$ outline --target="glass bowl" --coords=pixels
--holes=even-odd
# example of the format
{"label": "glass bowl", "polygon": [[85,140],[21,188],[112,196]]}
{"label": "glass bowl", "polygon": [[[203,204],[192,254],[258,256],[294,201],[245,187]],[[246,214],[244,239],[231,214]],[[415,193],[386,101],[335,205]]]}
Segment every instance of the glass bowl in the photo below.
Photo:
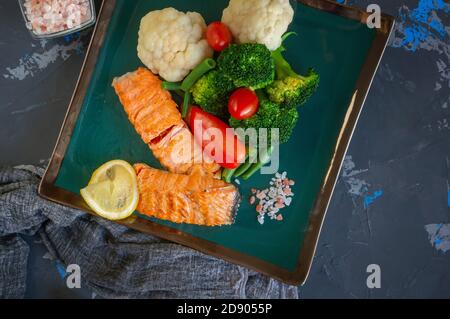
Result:
{"label": "glass bowl", "polygon": [[81,31],[95,24],[96,20],[96,13],[95,9],[94,0],[84,0],[89,3],[91,17],[81,24],[73,26],[72,28],[65,29],[60,31],[49,33],[36,33],[33,29],[30,21],[27,15],[27,10],[25,6],[26,0],[18,0],[19,5],[28,30],[29,30],[33,38],[38,39],[50,39],[64,36]]}

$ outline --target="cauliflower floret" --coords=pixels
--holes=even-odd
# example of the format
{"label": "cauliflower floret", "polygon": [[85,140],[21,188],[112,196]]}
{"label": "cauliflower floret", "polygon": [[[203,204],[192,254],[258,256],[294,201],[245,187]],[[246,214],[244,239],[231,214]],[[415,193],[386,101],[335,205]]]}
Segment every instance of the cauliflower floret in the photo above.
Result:
{"label": "cauliflower floret", "polygon": [[230,0],[229,6],[223,11],[222,22],[226,24],[230,29],[235,39],[239,43],[258,43],[266,45],[269,50],[274,51],[282,44],[282,36],[287,30],[293,19],[294,11],[289,0]]}
{"label": "cauliflower floret", "polygon": [[206,29],[206,25],[203,17],[198,13],[194,12],[182,13],[173,8],[166,8],[162,10],[152,11],[142,18],[139,33],[138,45],[137,49],[139,58],[153,73],[158,74],[167,81],[175,82],[183,80],[189,73],[193,69],[205,59],[213,56],[213,51],[209,46],[204,36]]}

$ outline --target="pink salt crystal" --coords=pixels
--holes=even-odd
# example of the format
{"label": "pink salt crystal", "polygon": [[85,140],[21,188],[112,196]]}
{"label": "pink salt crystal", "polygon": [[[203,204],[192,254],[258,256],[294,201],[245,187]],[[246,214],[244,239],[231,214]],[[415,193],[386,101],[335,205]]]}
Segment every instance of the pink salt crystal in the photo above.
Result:
{"label": "pink salt crystal", "polygon": [[283,203],[278,203],[278,201],[275,205],[276,208],[281,209],[285,207],[285,204]]}
{"label": "pink salt crystal", "polygon": [[263,199],[266,198],[266,194],[264,192],[260,192],[255,196],[259,199]]}
{"label": "pink salt crystal", "polygon": [[91,17],[90,6],[90,2],[87,0],[26,0],[24,4],[26,15],[32,29],[36,34],[53,33],[62,31],[76,27],[86,22]]}
{"label": "pink salt crystal", "polygon": [[295,184],[295,182],[287,177],[287,173],[282,174],[278,173],[270,180],[270,186],[264,190],[251,189],[252,195],[249,200],[252,204],[260,200],[256,206],[256,210],[258,213],[258,220],[262,225],[264,222],[264,216],[268,215],[271,219],[275,219],[279,221],[283,221],[283,215],[278,214],[281,209],[291,205],[294,194],[292,191],[291,186]]}

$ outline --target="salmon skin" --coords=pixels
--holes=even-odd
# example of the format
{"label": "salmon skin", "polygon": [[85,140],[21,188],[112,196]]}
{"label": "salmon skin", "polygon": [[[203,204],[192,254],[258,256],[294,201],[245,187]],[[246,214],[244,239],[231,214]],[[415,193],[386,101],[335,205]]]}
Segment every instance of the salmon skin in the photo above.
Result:
{"label": "salmon skin", "polygon": [[148,145],[159,162],[171,172],[181,174],[190,174],[197,165],[206,173],[219,175],[221,169],[219,165],[210,160],[203,160],[201,148],[195,141],[191,132],[183,120],[176,104],[168,91],[163,89],[161,80],[146,68],[142,67],[113,80],[113,86],[130,121],[144,142]]}
{"label": "salmon skin", "polygon": [[230,225],[234,223],[234,217],[237,210],[240,199],[240,194],[235,186],[214,178],[210,175],[206,175],[199,169],[194,170],[191,175],[176,174],[152,168],[144,164],[134,164],[137,176],[140,198],[137,211],[147,216],[178,223],[194,224],[204,226],[217,226]]}

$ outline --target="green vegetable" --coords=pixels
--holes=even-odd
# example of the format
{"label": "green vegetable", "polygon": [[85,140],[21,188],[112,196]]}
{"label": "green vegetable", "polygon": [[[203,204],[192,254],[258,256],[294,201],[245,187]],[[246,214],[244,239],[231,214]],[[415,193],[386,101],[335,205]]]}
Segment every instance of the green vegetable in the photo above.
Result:
{"label": "green vegetable", "polygon": [[236,169],[223,169],[222,174],[222,178],[225,182],[230,183]]}
{"label": "green vegetable", "polygon": [[258,162],[251,165],[247,171],[242,175],[242,180],[247,180],[263,167],[265,165],[270,161],[273,150],[273,146],[270,147],[266,149],[262,149],[261,152],[260,157]]}
{"label": "green vegetable", "polygon": [[[277,115],[272,122],[272,128],[279,128],[279,141],[281,144],[287,142],[290,138],[297,123],[299,118],[299,114],[296,109],[291,109],[287,110],[280,110]],[[269,136],[269,143],[270,141],[270,134]]]}
{"label": "green vegetable", "polygon": [[[266,91],[270,100],[287,108],[295,108],[305,103],[311,97],[318,87],[319,81],[319,76],[313,69],[309,69],[306,75],[303,76],[296,73],[285,59],[282,54],[285,50],[283,44],[281,47],[272,53],[275,64],[276,72],[276,80],[266,88]],[[284,39],[294,33],[288,33],[282,38]]]}
{"label": "green vegetable", "polygon": [[[279,143],[284,143],[288,141],[295,127],[299,117],[299,115],[296,109],[283,109],[277,104],[269,100],[258,92],[260,99],[260,107],[257,113],[253,117],[241,121],[231,118],[229,121],[230,126],[234,128],[242,128],[244,129],[253,128],[257,129],[264,128],[268,129],[268,135],[267,137],[269,145],[271,141],[271,128],[279,128]],[[259,141],[259,145],[261,145],[263,141]]]}
{"label": "green vegetable", "polygon": [[217,64],[212,58],[208,58],[201,63],[186,77],[182,83],[176,82],[171,82],[163,81],[162,86],[164,89],[174,91],[178,96],[183,97],[182,116],[184,119],[188,112],[192,96],[190,92],[193,85],[206,73],[211,70],[215,68]]}
{"label": "green vegetable", "polygon": [[192,89],[193,98],[196,104],[200,106],[203,110],[216,116],[226,121],[229,119],[228,104],[228,100],[231,93],[236,88],[231,80],[224,75],[223,73],[216,69],[210,71],[200,78],[195,84]]}
{"label": "green vegetable", "polygon": [[187,116],[190,105],[191,99],[191,94],[188,92],[186,92],[184,96],[182,110],[181,114],[184,119]]}
{"label": "green vegetable", "polygon": [[172,91],[180,90],[181,88],[181,83],[179,82],[173,82],[163,81],[162,85],[163,89],[167,90]]}
{"label": "green vegetable", "polygon": [[176,94],[180,97],[184,99],[185,93],[185,92],[180,89],[178,90],[174,90],[175,94]]}
{"label": "green vegetable", "polygon": [[265,45],[248,43],[239,45],[235,44],[231,45],[221,53],[218,59],[218,64],[220,71],[224,73],[229,79],[233,80],[235,87],[247,87],[255,90],[266,87],[274,81],[275,77],[275,67],[273,59],[270,52]]}
{"label": "green vegetable", "polygon": [[257,158],[257,150],[253,148],[248,148],[247,150],[247,154],[245,160],[235,171],[233,176],[237,178],[238,177],[239,177],[247,171],[255,161]]}
{"label": "green vegetable", "polygon": [[216,67],[216,62],[213,58],[209,58],[207,59],[206,59],[195,68],[192,71],[184,80],[181,85],[181,89],[186,92],[190,91],[192,87],[204,74],[213,69]]}
{"label": "green vegetable", "polygon": [[234,174],[234,177],[238,178],[239,177],[243,174],[249,169],[252,164],[247,158],[246,160],[242,165],[237,168]]}

